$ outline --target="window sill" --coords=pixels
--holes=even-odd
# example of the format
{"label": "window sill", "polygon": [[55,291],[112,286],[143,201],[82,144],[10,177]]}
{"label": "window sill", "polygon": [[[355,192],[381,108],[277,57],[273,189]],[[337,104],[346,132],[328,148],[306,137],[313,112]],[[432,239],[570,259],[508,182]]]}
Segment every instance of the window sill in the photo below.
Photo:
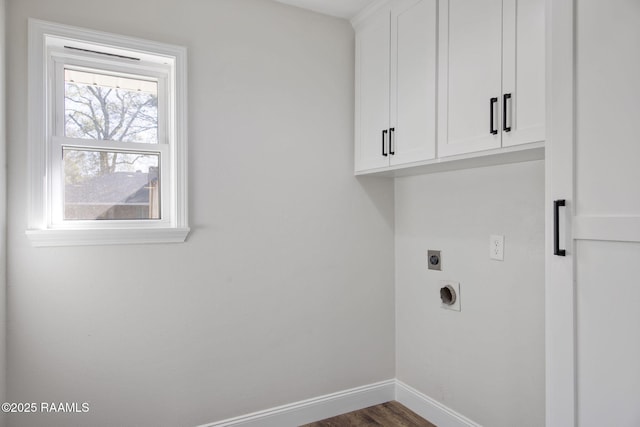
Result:
{"label": "window sill", "polygon": [[190,228],[141,229],[97,229],[77,230],[45,229],[27,230],[26,235],[35,247],[72,246],[103,245],[140,244],[173,243],[180,243],[184,242],[190,230]]}

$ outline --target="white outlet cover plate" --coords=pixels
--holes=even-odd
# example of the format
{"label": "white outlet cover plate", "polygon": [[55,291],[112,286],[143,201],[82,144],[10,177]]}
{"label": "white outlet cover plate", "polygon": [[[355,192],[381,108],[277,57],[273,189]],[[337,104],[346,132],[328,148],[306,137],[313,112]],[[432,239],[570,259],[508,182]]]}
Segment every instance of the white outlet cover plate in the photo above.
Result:
{"label": "white outlet cover plate", "polygon": [[[449,310],[457,311],[461,311],[461,300],[460,287],[460,283],[448,280],[442,280],[438,282],[437,297],[440,302],[441,308]],[[451,305],[447,305],[441,302],[440,295],[440,289],[447,286],[447,285],[451,286],[455,290],[456,298],[455,302]]]}
{"label": "white outlet cover plate", "polygon": [[489,253],[490,259],[502,261],[504,260],[504,235],[491,235],[490,238]]}

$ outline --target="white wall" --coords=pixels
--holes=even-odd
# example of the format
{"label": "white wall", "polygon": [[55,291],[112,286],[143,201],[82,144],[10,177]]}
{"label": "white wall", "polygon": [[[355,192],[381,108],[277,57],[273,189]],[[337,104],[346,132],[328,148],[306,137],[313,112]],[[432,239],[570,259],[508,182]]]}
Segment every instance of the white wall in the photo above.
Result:
{"label": "white wall", "polygon": [[[538,427],[544,424],[544,162],[538,161],[525,163],[459,171],[397,179],[395,187],[396,223],[397,378],[480,424],[493,427]],[[454,312],[440,308],[439,280],[460,281],[461,312]],[[489,259],[489,237],[492,233],[505,235],[505,254],[502,262]],[[427,270],[426,255],[428,249],[442,250],[442,272]]]}
{"label": "white wall", "polygon": [[[5,0],[0,0],[0,403],[6,401],[6,285],[6,143],[5,139],[6,135],[5,118]],[[0,412],[0,427],[4,427],[5,423],[5,419],[4,414]]]}
{"label": "white wall", "polygon": [[[111,0],[9,0],[8,5],[8,138],[9,178],[8,329],[9,399],[15,401],[91,402],[88,415],[22,415],[9,418],[10,427],[89,425],[191,426],[201,424],[394,377],[393,182],[353,178],[353,32],[349,23],[265,0]],[[33,248],[23,233],[26,226],[26,19],[30,17],[183,45],[189,48],[190,217],[193,231],[187,243],[175,245],[63,248]]]}

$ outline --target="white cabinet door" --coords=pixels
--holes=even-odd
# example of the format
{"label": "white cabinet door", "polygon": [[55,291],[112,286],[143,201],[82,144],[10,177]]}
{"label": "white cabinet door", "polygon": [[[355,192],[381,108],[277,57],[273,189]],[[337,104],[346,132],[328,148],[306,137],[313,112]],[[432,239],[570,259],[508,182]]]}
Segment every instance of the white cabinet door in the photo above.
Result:
{"label": "white cabinet door", "polygon": [[370,17],[356,33],[356,91],[355,161],[355,172],[389,166],[388,143],[390,88],[390,7],[383,7]]}
{"label": "white cabinet door", "polygon": [[411,163],[435,158],[436,130],[436,105],[437,23],[436,0],[404,0],[394,3],[391,13],[391,88],[390,165],[398,165]]}
{"label": "white cabinet door", "polygon": [[[640,145],[638,141],[637,122],[640,115],[640,49],[640,7],[637,1],[547,0],[550,13],[548,66],[549,86],[548,119],[547,172],[548,222],[547,235],[549,252],[546,261],[546,379],[547,427],[594,427],[598,426],[637,427],[640,423],[640,332],[640,261]],[[560,229],[553,226],[552,203],[554,199],[565,199],[565,207],[559,209]],[[557,230],[560,249],[566,249],[565,256],[555,256],[553,249]]]}
{"label": "white cabinet door", "polygon": [[545,9],[544,0],[503,0],[503,45],[502,116],[505,112],[507,117],[501,117],[502,141],[503,147],[526,143],[543,141],[545,137]]}
{"label": "white cabinet door", "polygon": [[440,38],[438,95],[439,100],[438,153],[439,157],[501,147],[500,117],[502,94],[501,73],[502,47],[502,0],[441,0],[439,8],[439,34]]}
{"label": "white cabinet door", "polygon": [[439,157],[522,144],[543,141],[545,129],[545,0],[442,0],[440,10],[440,35],[439,130],[438,141]]}

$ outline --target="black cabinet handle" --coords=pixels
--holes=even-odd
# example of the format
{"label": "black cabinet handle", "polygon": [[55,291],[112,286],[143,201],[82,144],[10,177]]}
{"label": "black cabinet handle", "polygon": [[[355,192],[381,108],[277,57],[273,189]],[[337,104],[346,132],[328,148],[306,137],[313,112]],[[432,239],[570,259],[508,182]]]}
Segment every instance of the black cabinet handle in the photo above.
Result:
{"label": "black cabinet handle", "polygon": [[390,128],[389,131],[389,154],[391,155],[395,155],[394,147],[393,142],[394,144],[394,140],[395,128]]}
{"label": "black cabinet handle", "polygon": [[494,109],[495,111],[494,105],[498,103],[498,98],[496,97],[492,97],[494,98],[490,98],[490,133],[494,135],[498,133],[498,130],[494,128],[495,121],[494,118]]}
{"label": "black cabinet handle", "polygon": [[385,129],[386,130],[382,130],[382,155],[386,157],[387,155],[385,143],[385,135],[387,134],[387,130]]}
{"label": "black cabinet handle", "polygon": [[566,204],[565,200],[555,200],[554,203],[554,255],[559,256],[566,256],[566,249],[559,249],[559,208],[565,206]]}
{"label": "black cabinet handle", "polygon": [[511,130],[511,126],[507,126],[507,110],[508,112],[507,105],[507,101],[511,99],[512,95],[509,93],[503,95],[503,131],[508,132],[512,131]]}

